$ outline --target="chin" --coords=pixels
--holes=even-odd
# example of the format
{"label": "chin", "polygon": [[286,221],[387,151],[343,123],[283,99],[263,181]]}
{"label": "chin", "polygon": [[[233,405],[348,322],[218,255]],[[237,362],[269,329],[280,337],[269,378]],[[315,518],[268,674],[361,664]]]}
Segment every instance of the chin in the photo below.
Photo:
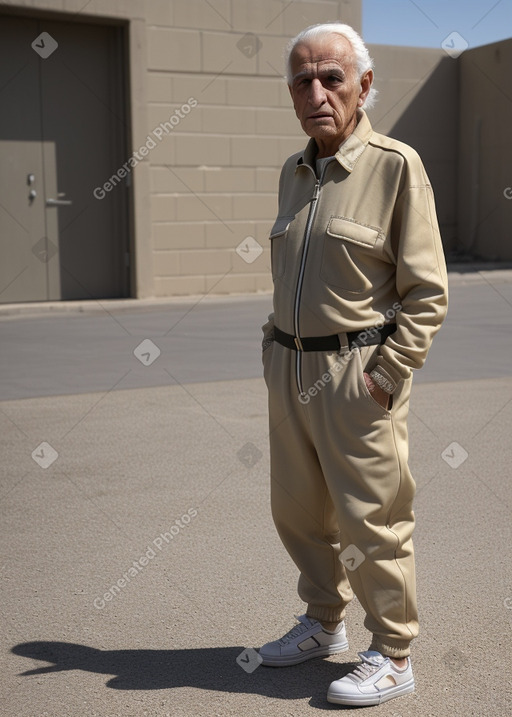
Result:
{"label": "chin", "polygon": [[311,137],[322,140],[331,140],[337,136],[337,133],[334,128],[325,128],[325,131],[321,128],[314,128],[307,133]]}

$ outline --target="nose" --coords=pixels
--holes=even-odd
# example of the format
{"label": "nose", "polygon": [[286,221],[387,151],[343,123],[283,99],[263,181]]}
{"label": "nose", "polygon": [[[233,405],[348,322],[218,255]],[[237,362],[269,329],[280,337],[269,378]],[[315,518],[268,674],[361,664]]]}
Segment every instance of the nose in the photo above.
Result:
{"label": "nose", "polygon": [[319,78],[315,78],[311,81],[310,86],[309,101],[312,106],[317,109],[321,107],[325,103],[326,99],[326,93],[322,83]]}

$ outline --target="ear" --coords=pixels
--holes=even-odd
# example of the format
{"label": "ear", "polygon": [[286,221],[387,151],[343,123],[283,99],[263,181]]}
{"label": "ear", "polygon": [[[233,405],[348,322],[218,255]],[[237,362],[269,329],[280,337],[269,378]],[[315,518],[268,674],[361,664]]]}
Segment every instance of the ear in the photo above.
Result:
{"label": "ear", "polygon": [[361,107],[364,103],[370,91],[373,80],[374,75],[372,70],[370,69],[363,75],[360,81],[361,89],[358,100],[358,106]]}

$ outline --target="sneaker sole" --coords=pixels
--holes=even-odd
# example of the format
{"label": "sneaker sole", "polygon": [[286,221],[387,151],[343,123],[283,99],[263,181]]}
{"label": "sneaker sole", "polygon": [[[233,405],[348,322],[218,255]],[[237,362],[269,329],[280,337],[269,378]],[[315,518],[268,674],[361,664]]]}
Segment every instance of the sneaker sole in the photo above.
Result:
{"label": "sneaker sole", "polygon": [[355,695],[338,695],[333,691],[329,690],[327,694],[327,701],[331,703],[352,706],[371,706],[378,705],[397,697],[413,692],[415,688],[414,678],[405,683],[389,689],[380,694],[372,695],[365,694]]}
{"label": "sneaker sole", "polygon": [[328,646],[323,646],[306,651],[295,656],[272,656],[266,657],[260,653],[262,660],[261,665],[273,667],[283,667],[296,665],[308,660],[320,657],[324,657],[347,651],[349,649],[348,640],[346,642]]}

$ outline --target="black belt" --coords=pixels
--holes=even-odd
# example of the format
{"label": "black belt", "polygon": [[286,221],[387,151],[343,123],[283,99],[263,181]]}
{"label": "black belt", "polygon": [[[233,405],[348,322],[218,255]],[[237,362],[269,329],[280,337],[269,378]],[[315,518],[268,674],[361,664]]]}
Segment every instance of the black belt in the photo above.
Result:
{"label": "black belt", "polygon": [[[308,352],[313,351],[339,351],[343,347],[338,334],[321,337],[313,337],[297,338],[280,330],[278,327],[274,327],[274,339],[283,346],[291,350]],[[383,344],[388,337],[395,332],[397,328],[397,324],[388,324],[379,329],[372,327],[358,331],[346,333],[347,341],[347,350],[356,347],[360,347]]]}

